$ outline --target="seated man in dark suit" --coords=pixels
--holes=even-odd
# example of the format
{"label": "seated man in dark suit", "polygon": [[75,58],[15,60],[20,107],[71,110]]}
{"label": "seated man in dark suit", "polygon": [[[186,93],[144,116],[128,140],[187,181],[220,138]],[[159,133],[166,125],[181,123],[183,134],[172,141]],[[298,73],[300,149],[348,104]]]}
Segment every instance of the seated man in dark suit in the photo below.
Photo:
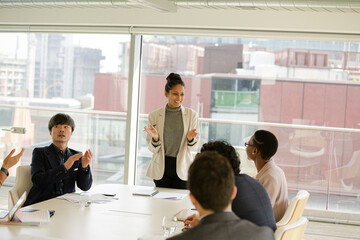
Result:
{"label": "seated man in dark suit", "polygon": [[240,174],[240,159],[238,154],[234,147],[225,141],[212,141],[204,144],[201,149],[201,152],[210,151],[215,151],[226,158],[231,165],[235,174],[235,184],[237,188],[237,193],[235,198],[232,203],[232,209],[235,214],[241,218],[252,222],[259,226],[267,226],[276,231],[276,224],[274,214],[270,200],[270,199],[266,190],[260,182],[246,174]]}
{"label": "seated man in dark suit", "polygon": [[28,205],[53,198],[67,193],[71,193],[75,191],[75,181],[80,189],[84,191],[89,190],[92,184],[92,176],[90,166],[92,155],[90,149],[86,151],[84,155],[80,152],[68,148],[68,143],[75,128],[75,124],[73,119],[69,115],[58,113],[51,118],[48,125],[49,132],[52,139],[52,143],[50,146],[34,149],[31,166],[31,173],[33,185],[29,193],[26,201],[24,205]]}
{"label": "seated man in dark suit", "polygon": [[190,198],[199,213],[200,220],[196,226],[180,234],[170,238],[173,240],[183,240],[220,239],[233,240],[237,239],[258,240],[274,239],[273,231],[267,227],[260,227],[249,221],[238,217],[231,210],[231,201],[235,198],[237,190],[235,185],[234,174],[232,168],[227,159],[216,152],[212,151],[207,151],[202,153],[197,154],[194,161],[191,165],[188,171],[188,187],[190,191]]}

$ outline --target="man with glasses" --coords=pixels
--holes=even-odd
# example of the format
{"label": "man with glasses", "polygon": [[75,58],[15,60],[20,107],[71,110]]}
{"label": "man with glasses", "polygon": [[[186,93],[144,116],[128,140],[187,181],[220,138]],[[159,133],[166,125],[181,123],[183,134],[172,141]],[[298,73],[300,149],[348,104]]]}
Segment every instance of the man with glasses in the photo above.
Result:
{"label": "man with glasses", "polygon": [[284,214],[288,206],[288,194],[287,183],[285,175],[282,169],[275,164],[274,160],[271,159],[275,154],[277,152],[278,144],[277,138],[271,132],[264,130],[257,130],[251,138],[248,143],[245,143],[246,151],[248,158],[254,161],[256,167],[258,172],[255,178],[261,183],[262,183],[269,195],[273,210],[276,222],[280,221]]}

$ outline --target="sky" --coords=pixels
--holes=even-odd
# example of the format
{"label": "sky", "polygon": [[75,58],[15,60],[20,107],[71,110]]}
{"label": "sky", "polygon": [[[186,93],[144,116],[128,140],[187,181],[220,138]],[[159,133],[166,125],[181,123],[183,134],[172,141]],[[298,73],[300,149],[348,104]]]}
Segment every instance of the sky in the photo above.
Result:
{"label": "sky", "polygon": [[122,42],[130,42],[130,35],[100,34],[102,35],[96,34],[73,34],[73,43],[78,46],[91,48],[102,49],[102,54],[106,58],[101,62],[100,71],[103,73],[112,72],[116,72],[118,69],[118,65],[119,43]]}
{"label": "sky", "polygon": [[11,57],[15,58],[15,51],[17,43],[17,39],[19,39],[19,52],[18,50],[19,55],[18,57],[23,59],[27,57],[27,34],[23,34],[5,33],[1,33],[0,36],[0,56],[3,55],[8,56],[6,57]]}
{"label": "sky", "polygon": [[[122,42],[130,42],[130,35],[103,34],[68,34],[72,36],[73,44],[76,46],[99,49],[103,50],[102,51],[102,55],[105,56],[105,59],[101,61],[100,72],[104,73],[111,72],[118,72],[118,65],[119,43]],[[28,35],[33,33],[0,33],[0,57],[3,56],[10,58],[15,58],[15,50],[18,42],[18,57],[21,59],[26,59],[27,55],[27,51]]]}

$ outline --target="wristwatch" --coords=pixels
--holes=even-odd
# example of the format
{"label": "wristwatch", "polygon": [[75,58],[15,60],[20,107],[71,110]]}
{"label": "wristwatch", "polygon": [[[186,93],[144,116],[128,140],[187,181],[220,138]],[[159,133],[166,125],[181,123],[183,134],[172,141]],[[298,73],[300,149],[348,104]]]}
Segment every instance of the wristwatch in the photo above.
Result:
{"label": "wristwatch", "polygon": [[9,172],[4,168],[2,166],[1,171],[3,172],[8,176],[9,176]]}

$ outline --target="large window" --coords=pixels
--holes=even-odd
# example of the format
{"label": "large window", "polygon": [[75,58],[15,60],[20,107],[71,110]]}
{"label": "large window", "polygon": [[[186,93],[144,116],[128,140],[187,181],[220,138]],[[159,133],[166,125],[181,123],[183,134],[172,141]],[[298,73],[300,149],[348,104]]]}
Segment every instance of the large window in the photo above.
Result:
{"label": "large window", "polygon": [[[257,173],[253,163],[247,160],[244,144],[257,129],[267,129],[275,133],[278,138],[280,145],[274,160],[285,172],[289,187],[290,197],[301,189],[306,189],[312,194],[308,206],[312,208],[348,211],[360,211],[358,201],[360,185],[360,81],[360,43],[257,39],[156,36],[144,36],[143,47],[140,104],[140,130],[146,123],[148,113],[165,105],[167,101],[164,95],[165,78],[171,72],[176,72],[182,75],[186,85],[184,105],[197,111],[201,119],[201,139],[202,143],[212,140],[224,139],[236,146],[241,156],[242,172],[253,176]],[[145,177],[146,169],[152,155],[147,149],[145,139],[146,135],[142,130],[139,134],[136,184],[144,185],[154,185],[151,179]]]}
{"label": "large window", "polygon": [[[31,34],[16,33],[6,34],[2,33],[0,37],[0,109],[1,115],[0,128],[8,128],[15,126],[25,126],[27,131],[25,135],[20,135],[2,131],[0,137],[0,153],[3,158],[14,147],[19,148],[23,146],[26,150],[20,164],[31,164],[32,151],[34,147],[50,145],[51,141],[47,127],[49,119],[58,112],[66,112],[74,118],[76,127],[68,147],[84,152],[90,148],[94,154],[92,165],[95,184],[107,181],[120,183],[124,181],[125,138],[127,101],[128,57],[125,51],[131,39],[129,35],[71,34]],[[15,167],[10,174],[14,177]]]}
{"label": "large window", "polygon": [[[241,171],[252,176],[256,174],[253,162],[247,160],[244,144],[257,129],[267,129],[275,133],[278,138],[280,145],[274,160],[285,172],[289,186],[290,198],[297,190],[306,189],[312,194],[308,204],[310,208],[360,212],[359,201],[360,175],[360,44],[347,42],[259,39],[173,36],[143,36],[142,46],[140,89],[128,94],[128,85],[135,82],[127,77],[137,69],[129,69],[130,53],[130,36],[111,34],[67,34],[1,33],[0,38],[0,128],[8,128],[15,126],[27,127],[25,136],[2,131],[0,135],[0,157],[4,157],[12,148],[25,146],[26,150],[20,164],[30,164],[33,147],[49,145],[51,141],[47,128],[48,119],[57,112],[67,112],[76,120],[76,128],[69,147],[83,151],[89,148],[94,152],[93,167],[95,183],[112,182],[123,183],[126,163],[136,163],[136,169],[129,170],[136,172],[135,184],[153,186],[152,180],[146,177],[145,173],[152,155],[148,150],[143,129],[149,113],[165,105],[167,101],[164,95],[165,78],[171,72],[179,73],[185,82],[186,88],[184,105],[198,112],[200,120],[201,143],[221,139],[226,140],[238,149],[242,162]],[[139,94],[139,109],[137,145],[136,159],[125,159],[128,144],[135,144],[126,138],[126,128],[137,126],[136,121],[127,126],[128,101],[135,95]],[[15,167],[11,172],[11,176],[15,176]]]}

